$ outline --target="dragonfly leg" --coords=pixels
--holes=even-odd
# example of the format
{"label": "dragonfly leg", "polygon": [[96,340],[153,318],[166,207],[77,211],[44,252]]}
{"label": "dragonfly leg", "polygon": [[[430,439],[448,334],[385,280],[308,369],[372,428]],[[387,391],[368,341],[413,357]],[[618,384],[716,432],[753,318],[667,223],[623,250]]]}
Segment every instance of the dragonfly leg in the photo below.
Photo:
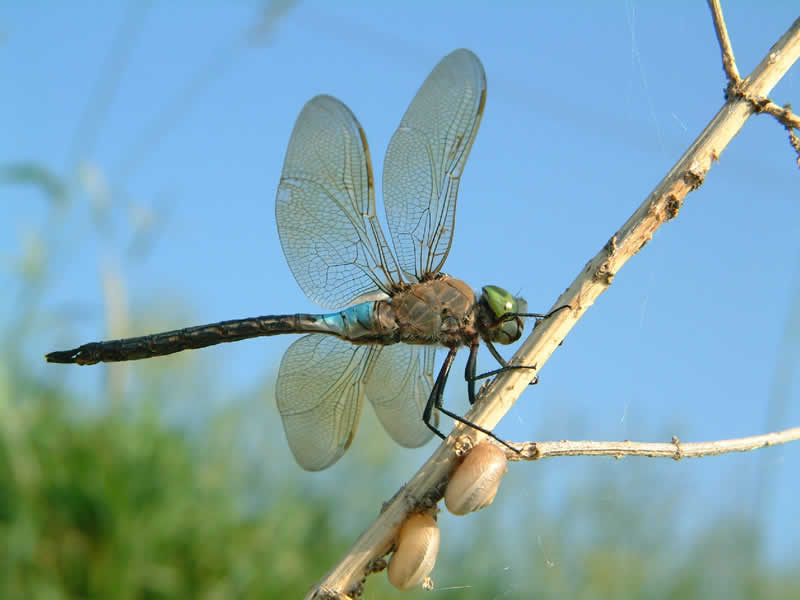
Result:
{"label": "dragonfly leg", "polygon": [[465,377],[468,387],[468,397],[470,405],[474,405],[476,398],[475,388],[477,359],[478,349],[478,342],[477,338],[470,344],[470,350],[465,369]]}
{"label": "dragonfly leg", "polygon": [[511,317],[527,317],[534,318],[538,320],[546,319],[558,312],[562,310],[568,308],[572,307],[569,305],[562,305],[545,314],[537,313],[507,313],[499,318],[504,319]]}
{"label": "dragonfly leg", "polygon": [[[502,366],[502,368],[494,370],[478,375],[476,375],[474,369],[471,376],[473,380],[485,379],[512,369],[537,369],[536,365],[532,366],[522,365],[509,365],[507,361],[502,357],[493,344],[489,341],[485,341],[486,344],[493,356]],[[536,385],[539,381],[538,376],[528,385]],[[466,379],[470,380],[469,375]]]}
{"label": "dragonfly leg", "polygon": [[[531,369],[535,370],[537,367],[536,365],[532,366],[524,365],[508,365],[501,368],[486,372],[472,377],[471,381],[475,381],[488,378],[508,371],[520,369]],[[533,385],[538,383],[538,377],[533,381],[528,385]]]}
{"label": "dragonfly leg", "polygon": [[447,409],[443,405],[443,390],[453,361],[457,352],[457,348],[451,348],[447,355],[434,385],[423,413],[423,419],[428,427],[436,434],[443,439],[447,438],[430,422],[431,415],[434,408],[449,417],[465,425],[483,433],[517,453],[521,452],[510,445],[505,441],[496,436],[493,432],[471,422]]}
{"label": "dragonfly leg", "polygon": [[434,408],[441,410],[444,385],[445,384],[457,350],[456,348],[451,348],[448,353],[437,377],[426,404],[423,414],[423,420],[428,428],[440,438],[445,440],[446,436],[431,422],[432,413]]}
{"label": "dragonfly leg", "polygon": [[[465,379],[468,384],[468,398],[471,405],[474,405],[476,399],[475,386],[475,381],[488,378],[512,369],[535,369],[535,366],[513,365],[509,365],[497,352],[491,342],[486,342],[490,349],[494,351],[495,357],[502,366],[502,368],[476,375],[477,362],[477,358],[479,343],[477,339],[470,345],[470,352],[467,362],[465,372]],[[529,385],[534,385],[539,382],[537,376]]]}
{"label": "dragonfly leg", "polygon": [[501,355],[492,342],[487,340],[485,342],[488,348],[495,359],[500,364],[504,367],[508,365],[507,361]]}

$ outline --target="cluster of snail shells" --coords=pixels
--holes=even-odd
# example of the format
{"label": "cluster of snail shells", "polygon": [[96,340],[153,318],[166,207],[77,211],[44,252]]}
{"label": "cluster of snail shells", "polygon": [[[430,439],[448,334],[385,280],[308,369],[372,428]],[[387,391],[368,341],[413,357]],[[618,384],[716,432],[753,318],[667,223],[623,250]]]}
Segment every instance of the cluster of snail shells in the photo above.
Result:
{"label": "cluster of snail shells", "polygon": [[[482,442],[473,449],[456,469],[450,479],[445,494],[445,504],[453,515],[463,515],[487,507],[494,500],[501,479],[508,467],[504,452],[489,442]],[[425,583],[434,566],[440,543],[440,532],[434,517],[428,513],[417,513],[408,517],[399,530],[396,542],[396,548],[389,562],[387,574],[391,584],[401,590],[407,590]]]}

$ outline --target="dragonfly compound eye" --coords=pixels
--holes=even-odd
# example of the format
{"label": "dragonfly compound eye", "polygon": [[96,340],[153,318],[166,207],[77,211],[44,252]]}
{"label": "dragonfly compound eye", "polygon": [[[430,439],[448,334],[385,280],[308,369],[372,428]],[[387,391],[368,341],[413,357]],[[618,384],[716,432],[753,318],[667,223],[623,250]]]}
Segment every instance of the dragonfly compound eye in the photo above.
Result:
{"label": "dragonfly compound eye", "polygon": [[508,313],[518,312],[516,298],[513,297],[511,293],[504,289],[497,286],[489,285],[482,288],[482,299],[490,309],[494,316],[498,319]]}
{"label": "dragonfly compound eye", "polygon": [[[524,324],[518,314],[527,310],[527,303],[524,299],[515,297],[505,289],[492,285],[483,287],[480,302],[484,306],[485,314],[495,321],[487,327],[490,341],[503,344],[510,344],[518,340],[521,336],[524,328]],[[502,319],[506,315],[513,315]]]}
{"label": "dragonfly compound eye", "polygon": [[507,469],[507,460],[503,451],[496,446],[487,442],[481,442],[468,454],[464,460],[455,470],[449,481],[445,494],[445,503],[449,511],[455,515],[462,515],[479,510],[491,504],[495,497],[501,480]]}
{"label": "dragonfly compound eye", "polygon": [[497,327],[491,331],[491,335],[492,341],[503,344],[510,344],[518,340],[522,334],[524,326],[521,320],[515,316],[504,321]]}
{"label": "dragonfly compound eye", "polygon": [[435,520],[428,514],[413,514],[402,525],[399,531],[395,550],[390,560],[387,572],[388,578],[391,584],[398,589],[407,590],[422,584],[433,569],[438,552],[440,540],[440,532]]}

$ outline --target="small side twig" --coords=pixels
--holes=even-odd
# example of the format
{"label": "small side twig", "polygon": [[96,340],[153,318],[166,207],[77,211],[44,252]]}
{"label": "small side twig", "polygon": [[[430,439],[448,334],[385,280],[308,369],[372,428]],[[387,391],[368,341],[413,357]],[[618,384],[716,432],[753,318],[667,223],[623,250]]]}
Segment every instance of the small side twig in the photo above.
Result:
{"label": "small side twig", "polygon": [[797,161],[799,169],[800,167],[800,137],[795,134],[793,130],[789,130],[790,143],[795,150],[798,156]]}
{"label": "small side twig", "polygon": [[625,456],[636,456],[656,458],[670,458],[674,460],[711,456],[736,452],[744,452],[800,440],[800,427],[781,431],[741,438],[701,442],[683,443],[675,436],[670,443],[653,443],[629,441],[562,441],[529,442],[510,445],[519,449],[519,453],[508,450],[504,451],[509,461],[537,460],[562,456],[612,456],[619,459]]}
{"label": "small side twig", "polygon": [[800,137],[794,130],[800,131],[800,116],[794,114],[791,110],[791,105],[787,104],[782,108],[767,98],[762,99],[757,105],[755,99],[748,98],[756,107],[757,111],[769,114],[781,123],[788,132],[790,144],[794,149],[797,154],[797,159],[798,167],[800,167]]}
{"label": "small side twig", "polygon": [[791,110],[791,105],[787,104],[783,108],[768,99],[766,99],[759,107],[760,112],[763,112],[771,115],[779,121],[788,129],[796,129],[800,130],[800,116],[794,114]]}
{"label": "small side twig", "polygon": [[709,0],[709,7],[711,11],[717,38],[719,42],[722,54],[723,67],[729,82],[729,87],[738,87],[741,82],[741,77],[738,71],[735,60],[731,43],[728,34],[719,0]]}

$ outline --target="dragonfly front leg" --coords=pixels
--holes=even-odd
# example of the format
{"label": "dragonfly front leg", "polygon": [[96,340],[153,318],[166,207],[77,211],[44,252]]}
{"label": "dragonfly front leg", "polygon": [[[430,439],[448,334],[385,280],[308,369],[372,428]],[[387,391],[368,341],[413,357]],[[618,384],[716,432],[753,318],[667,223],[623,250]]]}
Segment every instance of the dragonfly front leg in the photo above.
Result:
{"label": "dragonfly front leg", "polygon": [[[513,451],[519,453],[520,451],[513,447],[490,431],[450,411],[443,406],[443,390],[454,359],[457,352],[457,348],[451,348],[448,353],[433,387],[427,403],[423,412],[423,419],[426,425],[437,435],[444,440],[447,437],[431,423],[431,418],[434,407],[442,413],[463,424],[483,433],[499,442]],[[474,397],[474,381],[469,385],[472,385],[471,397]],[[470,354],[472,357],[473,350],[471,345]]]}
{"label": "dragonfly front leg", "polygon": [[[473,357],[473,348],[471,345],[470,354],[467,363],[467,369],[465,375],[466,380],[469,382],[471,392],[470,397],[470,402],[474,404],[474,382],[478,380],[484,379],[500,374],[509,370],[520,369],[537,369],[536,365],[532,366],[524,365],[509,365],[507,361],[502,357],[490,341],[485,341],[486,344],[493,356],[502,366],[501,368],[486,372],[476,376],[477,346],[477,342],[474,342],[475,348]],[[539,379],[537,375],[529,385],[534,385],[538,383]]]}

